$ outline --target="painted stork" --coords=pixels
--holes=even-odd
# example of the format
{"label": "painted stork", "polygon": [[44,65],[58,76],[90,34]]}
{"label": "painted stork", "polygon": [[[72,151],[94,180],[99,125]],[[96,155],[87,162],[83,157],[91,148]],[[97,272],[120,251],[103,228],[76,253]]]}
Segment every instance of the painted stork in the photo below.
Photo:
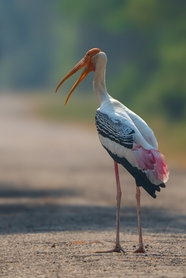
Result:
{"label": "painted stork", "polygon": [[120,226],[120,205],[122,193],[121,190],[119,177],[118,164],[121,164],[132,175],[135,180],[136,186],[137,214],[138,220],[139,246],[135,253],[144,253],[145,251],[142,237],[142,233],[140,217],[140,185],[154,198],[156,198],[156,191],[160,192],[160,187],[164,188],[169,175],[163,156],[158,150],[158,144],[153,132],[143,119],[141,118],[121,103],[113,98],[108,94],[105,82],[105,76],[107,57],[105,53],[98,48],[93,48],[86,53],[86,54],[62,80],[55,89],[56,93],[62,83],[79,70],[84,67],[82,73],[73,86],[66,99],[65,104],[67,103],[69,98],[74,90],[83,79],[92,71],[94,72],[94,77],[93,86],[94,92],[100,103],[100,107],[96,110],[95,120],[99,138],[102,145],[110,155],[114,161],[114,166],[116,181],[117,196],[116,197],[117,202],[116,225],[116,240],[115,247],[111,250],[98,252],[124,252],[120,244],[119,232]]}

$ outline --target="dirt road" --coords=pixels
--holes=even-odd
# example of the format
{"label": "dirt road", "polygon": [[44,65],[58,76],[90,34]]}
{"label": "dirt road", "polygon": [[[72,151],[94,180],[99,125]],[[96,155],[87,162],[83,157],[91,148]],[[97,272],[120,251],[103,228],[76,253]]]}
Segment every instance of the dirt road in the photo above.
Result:
{"label": "dirt road", "polygon": [[146,254],[133,254],[138,241],[134,180],[126,171],[120,167],[121,180],[123,193],[121,215],[121,242],[126,254],[96,254],[96,250],[112,248],[115,237],[115,182],[112,161],[99,143],[95,129],[91,130],[84,127],[46,122],[36,119],[32,112],[34,103],[27,97],[0,95],[0,247],[0,277],[161,277],[186,277],[186,172],[170,168],[171,176],[166,188],[161,191],[155,201],[142,190],[141,212]]}

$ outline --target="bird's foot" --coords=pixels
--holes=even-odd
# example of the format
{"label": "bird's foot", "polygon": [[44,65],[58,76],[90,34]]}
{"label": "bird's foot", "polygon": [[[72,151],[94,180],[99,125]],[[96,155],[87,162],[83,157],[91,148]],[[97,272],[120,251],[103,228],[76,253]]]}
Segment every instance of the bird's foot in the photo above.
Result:
{"label": "bird's foot", "polygon": [[144,248],[143,244],[141,245],[140,245],[138,249],[135,251],[133,252],[136,253],[146,253],[145,249]]}
{"label": "bird's foot", "polygon": [[125,253],[125,252],[121,246],[120,245],[116,245],[113,249],[109,250],[102,250],[94,252],[96,253],[110,253],[114,252],[121,253],[119,252],[124,253]]}

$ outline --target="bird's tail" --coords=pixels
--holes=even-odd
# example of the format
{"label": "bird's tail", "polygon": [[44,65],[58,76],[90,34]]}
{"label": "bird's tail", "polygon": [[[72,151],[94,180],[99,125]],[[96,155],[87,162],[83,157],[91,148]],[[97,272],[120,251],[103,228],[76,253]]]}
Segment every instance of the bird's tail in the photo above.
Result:
{"label": "bird's tail", "polygon": [[136,167],[144,173],[152,184],[159,185],[168,181],[169,176],[169,172],[166,164],[164,160],[164,156],[157,150],[155,149],[147,150],[141,147],[137,147],[133,149],[132,150],[136,160]]}
{"label": "bird's tail", "polygon": [[147,178],[143,172],[140,173],[139,169],[138,172],[139,170],[138,174],[135,175],[135,179],[137,187],[138,186],[142,186],[148,194],[149,194],[154,198],[156,198],[156,191],[159,192],[161,191],[161,187],[163,188],[167,187],[165,185],[165,183],[162,183],[158,185],[156,185],[150,182],[148,178]]}

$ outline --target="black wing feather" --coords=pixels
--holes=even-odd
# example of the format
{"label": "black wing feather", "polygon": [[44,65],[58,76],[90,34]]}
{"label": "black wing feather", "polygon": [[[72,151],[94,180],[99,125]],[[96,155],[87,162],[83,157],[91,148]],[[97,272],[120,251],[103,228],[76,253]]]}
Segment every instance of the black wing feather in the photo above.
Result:
{"label": "black wing feather", "polygon": [[103,113],[98,110],[97,112],[96,110],[95,122],[96,120],[96,125],[98,133],[104,137],[109,138],[110,140],[115,142],[127,148],[132,149],[134,141],[133,140],[133,134],[136,132],[126,125],[125,125],[119,120],[112,120],[107,114]]}

